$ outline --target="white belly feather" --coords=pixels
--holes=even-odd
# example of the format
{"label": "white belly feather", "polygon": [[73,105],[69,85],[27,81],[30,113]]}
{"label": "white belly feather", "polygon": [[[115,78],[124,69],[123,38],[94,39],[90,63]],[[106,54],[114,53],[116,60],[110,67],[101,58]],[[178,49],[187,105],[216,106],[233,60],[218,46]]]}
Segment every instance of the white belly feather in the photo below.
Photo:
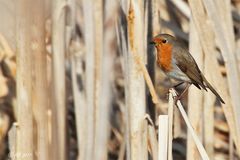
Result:
{"label": "white belly feather", "polygon": [[185,73],[181,71],[175,63],[172,63],[172,67],[173,67],[172,71],[165,72],[165,75],[166,73],[168,77],[169,75],[169,77],[179,81],[185,81],[191,83],[191,81]]}

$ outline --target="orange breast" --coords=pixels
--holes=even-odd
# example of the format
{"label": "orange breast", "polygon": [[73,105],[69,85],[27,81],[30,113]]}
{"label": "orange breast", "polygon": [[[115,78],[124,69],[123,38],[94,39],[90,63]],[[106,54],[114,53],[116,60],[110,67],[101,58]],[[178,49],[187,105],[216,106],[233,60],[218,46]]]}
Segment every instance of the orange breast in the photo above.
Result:
{"label": "orange breast", "polygon": [[163,44],[158,46],[157,47],[157,62],[160,67],[165,71],[170,71],[172,68],[172,45],[168,44]]}

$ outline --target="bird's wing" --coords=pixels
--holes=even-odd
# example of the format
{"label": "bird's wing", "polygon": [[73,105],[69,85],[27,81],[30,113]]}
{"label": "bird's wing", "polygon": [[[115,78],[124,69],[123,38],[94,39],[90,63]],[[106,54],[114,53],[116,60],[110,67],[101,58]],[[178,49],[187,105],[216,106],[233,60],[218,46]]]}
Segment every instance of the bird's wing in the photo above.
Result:
{"label": "bird's wing", "polygon": [[204,89],[206,90],[206,88],[203,82],[203,80],[201,72],[197,65],[197,64],[192,56],[187,50],[187,49],[180,48],[176,48],[176,50],[173,50],[173,57],[176,63],[176,64],[182,72],[183,72],[190,78],[192,82],[196,87],[200,88],[199,85]]}

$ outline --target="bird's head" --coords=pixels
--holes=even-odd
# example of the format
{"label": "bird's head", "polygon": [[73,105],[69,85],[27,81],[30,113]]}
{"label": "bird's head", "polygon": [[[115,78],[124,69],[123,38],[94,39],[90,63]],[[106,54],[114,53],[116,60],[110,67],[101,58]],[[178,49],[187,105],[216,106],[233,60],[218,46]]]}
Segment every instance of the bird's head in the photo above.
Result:
{"label": "bird's head", "polygon": [[163,47],[171,45],[171,47],[176,40],[176,38],[168,34],[158,34],[160,35],[155,36],[150,43],[151,44],[153,44],[156,48]]}

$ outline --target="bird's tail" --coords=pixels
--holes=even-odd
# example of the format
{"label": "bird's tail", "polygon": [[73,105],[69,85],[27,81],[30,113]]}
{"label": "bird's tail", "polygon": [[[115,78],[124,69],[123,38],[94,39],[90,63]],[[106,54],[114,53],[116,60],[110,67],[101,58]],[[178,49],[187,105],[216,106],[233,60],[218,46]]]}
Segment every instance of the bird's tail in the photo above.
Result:
{"label": "bird's tail", "polygon": [[226,103],[224,101],[219,94],[217,92],[206,79],[202,74],[203,81],[205,82],[207,88],[209,88],[212,92],[213,93],[214,93],[217,98],[224,104]]}

